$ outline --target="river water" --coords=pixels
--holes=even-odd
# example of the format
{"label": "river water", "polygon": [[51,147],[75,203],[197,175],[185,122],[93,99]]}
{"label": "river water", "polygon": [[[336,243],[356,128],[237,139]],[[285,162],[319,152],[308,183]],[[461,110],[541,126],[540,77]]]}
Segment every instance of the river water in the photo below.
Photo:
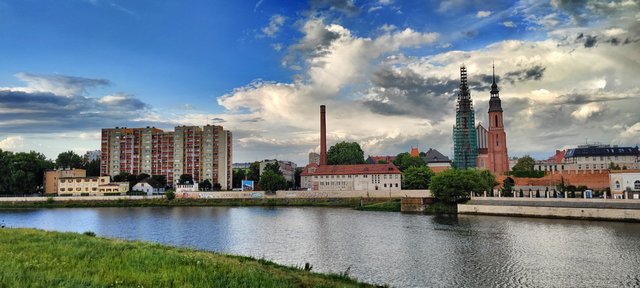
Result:
{"label": "river water", "polygon": [[461,215],[457,216],[416,215],[384,212],[367,212],[338,208],[192,207],[145,208],[92,208],[0,210],[0,220],[10,227],[30,227],[56,231],[95,232],[98,236],[150,241],[268,259],[281,264],[299,266],[308,261],[316,272],[343,272],[349,269],[349,275],[365,282],[403,287],[640,287],[640,223],[631,223]]}

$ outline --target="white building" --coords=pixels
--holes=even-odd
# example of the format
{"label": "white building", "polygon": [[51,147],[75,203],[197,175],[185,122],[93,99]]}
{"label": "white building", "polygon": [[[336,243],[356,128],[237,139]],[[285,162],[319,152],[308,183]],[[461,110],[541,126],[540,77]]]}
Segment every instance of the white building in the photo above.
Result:
{"label": "white building", "polygon": [[301,187],[317,191],[351,191],[386,190],[390,191],[401,190],[401,171],[394,165],[389,163],[387,164],[368,164],[346,165],[317,165],[313,164],[307,165],[301,174]]}
{"label": "white building", "polygon": [[149,177],[142,180],[132,187],[133,192],[134,191],[140,191],[144,192],[148,195],[150,196],[156,194],[163,194],[165,191],[165,187],[152,178],[150,177]]}
{"label": "white building", "polygon": [[178,193],[194,192],[198,192],[199,191],[198,182],[191,184],[176,184],[175,187],[175,192]]}
{"label": "white building", "polygon": [[610,187],[612,198],[621,199],[640,199],[640,170],[636,169],[637,170],[614,170],[610,171],[609,177],[610,183]]}
{"label": "white building", "polygon": [[93,196],[116,195],[125,195],[125,193],[129,191],[129,182],[110,182],[110,176],[101,176],[99,177],[66,177],[58,178],[57,191],[58,195],[83,196]]}

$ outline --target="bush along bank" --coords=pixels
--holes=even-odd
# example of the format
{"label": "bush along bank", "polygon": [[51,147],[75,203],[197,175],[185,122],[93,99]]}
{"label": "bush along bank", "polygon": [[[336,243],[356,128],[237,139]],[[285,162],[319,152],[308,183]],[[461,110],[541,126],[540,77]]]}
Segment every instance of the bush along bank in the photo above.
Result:
{"label": "bush along bank", "polygon": [[359,282],[348,277],[347,273],[331,274],[310,273],[311,265],[302,268],[286,267],[266,260],[220,254],[173,247],[150,243],[118,240],[95,237],[93,232],[88,231],[83,234],[52,232],[30,229],[5,229],[0,229],[0,271],[0,287],[111,287],[115,286],[128,287],[374,287],[369,284]]}

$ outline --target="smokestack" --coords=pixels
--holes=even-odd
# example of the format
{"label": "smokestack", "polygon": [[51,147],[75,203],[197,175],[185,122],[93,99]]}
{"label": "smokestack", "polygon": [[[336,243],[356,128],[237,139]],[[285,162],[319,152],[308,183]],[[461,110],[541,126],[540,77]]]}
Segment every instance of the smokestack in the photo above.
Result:
{"label": "smokestack", "polygon": [[327,158],[326,160],[327,155],[326,144],[326,119],[325,115],[326,113],[326,109],[325,105],[321,105],[320,108],[320,161],[320,165],[326,165],[327,163]]}

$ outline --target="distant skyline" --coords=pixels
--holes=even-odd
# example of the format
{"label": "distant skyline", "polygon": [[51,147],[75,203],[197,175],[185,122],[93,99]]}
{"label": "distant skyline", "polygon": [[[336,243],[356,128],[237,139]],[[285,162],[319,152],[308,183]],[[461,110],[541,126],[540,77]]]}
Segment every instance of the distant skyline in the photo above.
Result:
{"label": "distant skyline", "polygon": [[234,163],[276,158],[306,165],[308,151],[319,151],[319,104],[327,105],[328,146],[344,140],[360,142],[367,155],[394,155],[418,145],[422,152],[432,148],[452,157],[452,137],[460,64],[467,66],[477,123],[486,123],[491,79],[491,63],[495,63],[507,134],[509,157],[529,154],[537,158],[551,157],[556,149],[566,149],[588,142],[635,146],[640,142],[640,1],[536,1],[409,1],[389,0],[367,1],[323,0],[299,1],[235,1],[216,3],[212,1],[89,0],[0,0],[0,149],[12,151],[39,151],[52,158],[69,149],[79,153],[100,148],[100,128],[153,126],[171,131],[176,125],[223,125],[234,136]]}

